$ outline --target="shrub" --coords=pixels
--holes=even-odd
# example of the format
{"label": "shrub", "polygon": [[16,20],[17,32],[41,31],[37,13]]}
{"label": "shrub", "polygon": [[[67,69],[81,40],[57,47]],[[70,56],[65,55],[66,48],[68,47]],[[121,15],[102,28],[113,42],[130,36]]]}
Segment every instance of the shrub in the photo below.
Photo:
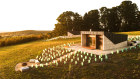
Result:
{"label": "shrub", "polygon": [[36,40],[43,39],[43,36],[41,35],[29,35],[27,36],[19,36],[7,38],[4,38],[0,39],[0,47],[5,46],[16,44],[28,42]]}

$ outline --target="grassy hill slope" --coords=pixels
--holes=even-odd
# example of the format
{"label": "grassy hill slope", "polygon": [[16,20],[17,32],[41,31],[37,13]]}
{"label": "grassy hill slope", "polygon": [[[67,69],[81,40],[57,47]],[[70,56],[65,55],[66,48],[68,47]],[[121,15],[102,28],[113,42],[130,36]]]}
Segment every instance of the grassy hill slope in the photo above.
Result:
{"label": "grassy hill slope", "polygon": [[28,74],[24,75],[24,76],[20,73],[15,72],[15,70],[14,69],[17,63],[29,61],[29,59],[35,58],[38,54],[42,53],[42,50],[46,48],[54,46],[63,44],[65,43],[78,41],[81,39],[79,38],[74,38],[70,39],[61,39],[54,41],[47,41],[49,42],[40,41],[30,42],[22,44],[10,46],[5,47],[1,47],[0,50],[0,79],[22,79],[20,78],[25,79],[30,79],[30,77],[28,77]]}
{"label": "grassy hill slope", "polygon": [[43,31],[31,30],[23,30],[25,31],[20,31],[12,32],[8,32],[0,33],[0,36],[4,37],[5,36],[17,36],[30,35],[35,35],[47,33],[52,31]]}
{"label": "grassy hill slope", "polygon": [[57,66],[49,66],[41,68],[37,68],[37,69],[34,68],[26,72],[20,73],[22,72],[15,72],[15,70],[14,69],[17,63],[29,61],[27,60],[34,58],[38,55],[41,54],[43,49],[54,46],[59,45],[70,42],[75,42],[80,41],[80,38],[71,38],[69,39],[60,39],[52,41],[44,42],[46,41],[38,41],[30,42],[22,44],[15,45],[11,46],[1,47],[0,50],[0,79],[104,79],[106,78],[111,79],[109,78],[116,79],[138,79],[140,75],[140,48],[134,49],[133,49],[130,51],[126,51],[122,53],[110,55],[109,56],[108,60],[104,60],[104,62],[91,63],[83,66],[79,65],[81,64],[75,65],[71,65],[67,64],[56,67]]}
{"label": "grassy hill slope", "polygon": [[134,35],[140,35],[140,31],[131,31],[129,32],[114,32],[117,34],[121,34]]}
{"label": "grassy hill slope", "polygon": [[43,39],[45,38],[49,38],[50,37],[48,33],[52,31],[40,31],[30,30],[26,30],[24,31],[10,32],[4,33],[0,33],[0,47],[12,45],[22,43],[33,41]]}

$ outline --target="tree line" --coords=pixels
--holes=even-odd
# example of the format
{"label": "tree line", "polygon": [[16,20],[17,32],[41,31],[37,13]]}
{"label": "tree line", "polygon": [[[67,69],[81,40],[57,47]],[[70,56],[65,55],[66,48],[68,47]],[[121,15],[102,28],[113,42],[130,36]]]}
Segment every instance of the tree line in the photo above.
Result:
{"label": "tree line", "polygon": [[0,47],[12,45],[24,43],[38,40],[44,39],[48,39],[52,38],[52,36],[51,32],[47,32],[49,33],[39,34],[34,35],[36,34],[33,35],[28,35],[20,36],[6,37],[0,37]]}
{"label": "tree line", "polygon": [[138,9],[137,5],[131,1],[123,1],[119,6],[113,7],[112,8],[102,7],[98,10],[97,9],[93,10],[89,10],[91,11],[85,13],[84,16],[81,16],[80,14],[72,12],[73,11],[68,11],[61,13],[57,19],[58,23],[56,24],[55,25],[55,29],[54,27],[53,33],[57,35],[55,36],[62,35],[66,35],[67,31],[89,31],[91,28],[94,31],[99,31],[116,32],[121,32],[132,31],[136,31],[140,30],[140,11]]}

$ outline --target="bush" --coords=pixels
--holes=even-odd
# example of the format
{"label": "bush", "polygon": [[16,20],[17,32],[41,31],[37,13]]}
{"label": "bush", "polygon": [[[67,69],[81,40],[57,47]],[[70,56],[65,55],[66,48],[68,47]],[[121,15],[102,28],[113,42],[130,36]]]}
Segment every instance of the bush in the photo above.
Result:
{"label": "bush", "polygon": [[16,44],[28,42],[36,40],[43,39],[43,36],[41,35],[29,35],[27,36],[19,36],[7,38],[4,38],[0,39],[0,47],[5,46]]}
{"label": "bush", "polygon": [[28,42],[37,40],[44,39],[44,38],[49,39],[56,36],[55,35],[53,32],[48,32],[50,33],[43,34],[33,35],[19,36],[11,37],[1,38],[0,41],[0,47],[12,45],[17,44]]}

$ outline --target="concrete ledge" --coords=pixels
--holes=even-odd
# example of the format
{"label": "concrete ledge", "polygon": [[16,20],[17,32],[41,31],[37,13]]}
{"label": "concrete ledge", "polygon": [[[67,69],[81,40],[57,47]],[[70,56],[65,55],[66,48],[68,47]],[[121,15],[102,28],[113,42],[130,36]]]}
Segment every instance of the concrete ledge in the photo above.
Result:
{"label": "concrete ledge", "polygon": [[76,46],[71,46],[68,48],[66,49],[71,49],[76,51],[80,51],[79,50],[83,52],[91,53],[97,55],[102,55],[100,54],[104,55],[109,54],[113,51],[116,52],[117,50],[121,50],[125,48],[129,48],[134,46],[127,46],[119,48],[107,50],[100,50],[96,49],[94,50],[83,48],[83,47],[79,45],[74,45]]}
{"label": "concrete ledge", "polygon": [[[20,72],[29,70],[29,67],[33,66],[31,65],[35,66],[36,64],[39,65],[41,64],[39,63],[32,63],[28,62],[24,62],[22,63],[18,63],[15,67],[15,71],[22,71]],[[28,65],[23,66],[23,63],[26,63]]]}

